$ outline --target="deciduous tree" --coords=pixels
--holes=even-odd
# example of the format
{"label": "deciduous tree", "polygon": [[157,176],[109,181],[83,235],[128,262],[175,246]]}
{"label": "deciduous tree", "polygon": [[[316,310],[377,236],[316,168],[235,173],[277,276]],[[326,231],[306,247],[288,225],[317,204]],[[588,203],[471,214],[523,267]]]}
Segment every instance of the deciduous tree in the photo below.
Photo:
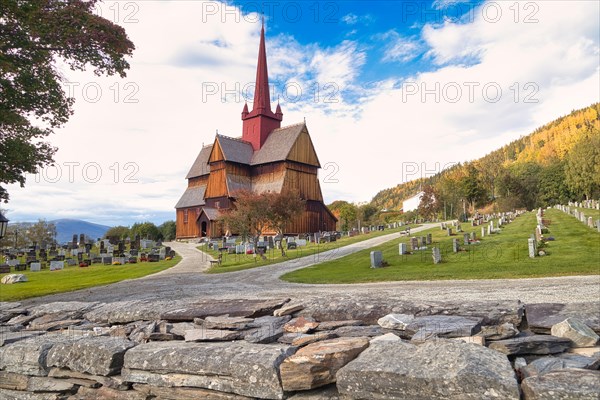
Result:
{"label": "deciduous tree", "polygon": [[[65,63],[73,70],[84,70],[90,65],[97,75],[118,75],[124,77],[129,65],[125,57],[131,55],[134,49],[123,28],[93,13],[97,0],[2,0],[0,8],[0,147],[0,184],[18,183],[24,187],[26,173],[35,173],[37,169],[52,163],[56,149],[43,140],[55,130],[65,124],[73,112],[73,99],[68,97],[60,84],[65,80],[59,69],[59,63]],[[0,185],[0,200],[7,201],[9,197],[7,190]]]}

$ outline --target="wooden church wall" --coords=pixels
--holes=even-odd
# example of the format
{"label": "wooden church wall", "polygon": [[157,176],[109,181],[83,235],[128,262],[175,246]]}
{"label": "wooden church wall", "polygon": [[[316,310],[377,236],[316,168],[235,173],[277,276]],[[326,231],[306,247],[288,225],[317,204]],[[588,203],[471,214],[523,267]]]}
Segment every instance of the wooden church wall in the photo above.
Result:
{"label": "wooden church wall", "polygon": [[[200,207],[189,207],[191,208],[179,209],[176,210],[176,233],[177,239],[184,238],[188,238],[197,237],[200,235],[199,228],[196,222],[196,220],[199,214]],[[187,222],[185,222],[185,214],[187,210]]]}

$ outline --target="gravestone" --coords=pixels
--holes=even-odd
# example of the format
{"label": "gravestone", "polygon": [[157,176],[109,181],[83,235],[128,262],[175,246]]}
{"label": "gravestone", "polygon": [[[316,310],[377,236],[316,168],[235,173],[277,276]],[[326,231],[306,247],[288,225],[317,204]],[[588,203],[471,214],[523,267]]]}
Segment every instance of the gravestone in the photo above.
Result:
{"label": "gravestone", "polygon": [[587,221],[588,227],[589,227],[593,228],[594,226],[593,219],[590,215],[590,217],[588,217],[588,223]]}
{"label": "gravestone", "polygon": [[245,245],[241,244],[235,246],[236,254],[244,254],[245,252]]}
{"label": "gravestone", "polygon": [[452,248],[454,253],[456,253],[460,250],[459,249],[458,239],[454,238],[453,240],[452,238]]}
{"label": "gravestone", "polygon": [[297,249],[297,243],[295,242],[288,242],[287,245],[287,249],[289,250],[293,249]]}
{"label": "gravestone", "polygon": [[30,271],[34,272],[41,271],[41,263],[37,262],[35,262],[30,264]]}
{"label": "gravestone", "polygon": [[113,265],[114,263],[125,264],[125,258],[123,257],[113,257],[112,260]]}
{"label": "gravestone", "polygon": [[269,236],[267,240],[269,248],[272,249],[274,249],[275,248],[273,236]]}
{"label": "gravestone", "polygon": [[482,226],[481,229],[481,236],[482,238],[485,237],[485,227]]}
{"label": "gravestone", "polygon": [[77,234],[73,234],[71,246],[72,250],[73,249],[77,248]]}
{"label": "gravestone", "polygon": [[469,245],[469,243],[470,235],[468,233],[464,233],[466,234],[463,234],[463,241],[464,245]]}
{"label": "gravestone", "polygon": [[85,246],[85,251],[88,255],[89,256],[91,251],[92,245],[91,243],[86,243]]}
{"label": "gravestone", "polygon": [[599,233],[600,231],[600,220],[597,220],[596,223],[597,229]]}
{"label": "gravestone", "polygon": [[69,266],[73,266],[77,265],[77,261],[71,258],[70,258],[66,260],[67,265]]}
{"label": "gravestone", "polygon": [[476,232],[471,232],[470,237],[471,241],[476,241]]}
{"label": "gravestone", "polygon": [[407,254],[407,244],[405,243],[399,243],[399,255],[403,255]]}
{"label": "gravestone", "polygon": [[383,260],[382,253],[381,251],[371,251],[370,254],[371,268],[381,268]]}
{"label": "gravestone", "polygon": [[64,262],[62,261],[51,261],[50,264],[50,271],[60,270],[64,269]]}
{"label": "gravestone", "polygon": [[415,251],[419,249],[418,238],[414,237],[413,236],[410,240],[411,248],[412,251]]}
{"label": "gravestone", "polygon": [[426,247],[427,243],[427,239],[424,235],[424,237],[421,237],[421,247]]}
{"label": "gravestone", "polygon": [[532,238],[531,238],[529,239],[528,240],[528,253],[530,258],[535,258],[537,250],[536,247],[536,240]]}
{"label": "gravestone", "polygon": [[438,247],[434,247],[432,250],[432,255],[434,264],[438,264],[441,263],[442,259],[441,258],[441,253],[439,248]]}
{"label": "gravestone", "polygon": [[447,228],[447,234],[448,236],[452,236],[452,228]]}
{"label": "gravestone", "polygon": [[490,235],[491,235],[492,231],[492,229],[491,225],[488,225],[487,228],[487,234]]}
{"label": "gravestone", "polygon": [[428,235],[427,233],[426,239],[426,243],[427,245],[431,245],[432,243],[432,235],[430,232]]}
{"label": "gravestone", "polygon": [[304,239],[298,239],[296,242],[297,246],[302,247],[306,246],[307,245],[307,241]]}
{"label": "gravestone", "polygon": [[110,256],[106,256],[102,257],[102,263],[105,265],[111,265],[112,263],[112,257]]}

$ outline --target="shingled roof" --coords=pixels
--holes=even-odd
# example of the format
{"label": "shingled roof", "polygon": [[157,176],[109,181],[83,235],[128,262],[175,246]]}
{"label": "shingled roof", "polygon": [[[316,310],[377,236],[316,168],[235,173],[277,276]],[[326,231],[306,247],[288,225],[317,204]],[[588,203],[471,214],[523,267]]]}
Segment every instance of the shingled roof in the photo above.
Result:
{"label": "shingled roof", "polygon": [[186,177],[188,179],[208,174],[210,173],[210,167],[208,163],[209,157],[212,150],[213,145],[212,144],[202,148],[196,159],[193,164]]}
{"label": "shingled roof", "polygon": [[253,149],[250,143],[237,138],[232,138],[227,136],[217,135],[217,139],[218,141],[226,161],[234,162],[242,164],[250,164],[253,154]]}
{"label": "shingled roof", "polygon": [[255,165],[264,164],[272,162],[282,161],[286,159],[298,137],[301,134],[305,127],[305,123],[300,123],[273,130],[269,135],[263,146],[259,150],[254,153],[251,161],[251,165]]}
{"label": "shingled roof", "polygon": [[178,202],[175,207],[176,209],[181,208],[193,207],[197,206],[201,206],[205,204],[204,198],[206,186],[202,186],[190,187],[186,189],[186,190]]}

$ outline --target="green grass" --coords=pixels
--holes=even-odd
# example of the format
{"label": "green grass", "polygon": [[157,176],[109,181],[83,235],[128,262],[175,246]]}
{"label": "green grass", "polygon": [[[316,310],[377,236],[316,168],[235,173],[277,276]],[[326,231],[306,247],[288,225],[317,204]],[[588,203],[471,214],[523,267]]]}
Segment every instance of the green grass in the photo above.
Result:
{"label": "green grass", "polygon": [[[0,301],[12,301],[41,296],[72,291],[97,286],[109,284],[124,280],[137,278],[152,274],[169,268],[175,265],[182,259],[177,255],[174,259],[150,263],[146,262],[134,264],[127,264],[116,266],[105,266],[97,263],[86,268],[81,268],[77,266],[67,267],[59,271],[51,271],[47,269],[37,272],[24,271],[11,273],[23,274],[27,276],[28,282],[7,285],[0,283]],[[1,273],[0,278],[5,275]]]}
{"label": "green grass", "polygon": [[[426,250],[403,256],[398,255],[398,243],[403,242],[409,243],[407,238],[393,240],[382,245],[341,258],[285,274],[282,279],[292,282],[305,283],[349,283],[391,281],[469,279],[526,278],[555,276],[600,274],[600,234],[577,221],[572,217],[558,210],[551,209],[546,212],[546,217],[552,221],[548,232],[544,237],[553,237],[557,240],[546,242],[544,249],[549,255],[532,259],[528,257],[527,240],[534,231],[536,220],[534,213],[527,213],[519,217],[509,225],[505,225],[500,233],[484,237],[479,244],[463,246],[462,234],[456,235],[462,247],[467,247],[468,251],[452,253],[452,242],[445,232],[437,228],[427,231],[433,234],[434,246],[440,247],[443,262],[437,265],[433,264],[431,246]],[[383,257],[389,264],[388,268],[370,269],[370,253],[373,249],[383,251]],[[475,231],[480,239],[481,227],[473,227],[462,224],[465,232]],[[418,236],[423,236],[427,233],[423,232]]]}
{"label": "green grass", "polygon": [[[231,272],[254,268],[295,259],[301,257],[313,255],[344,246],[377,237],[392,233],[396,233],[404,230],[409,226],[413,229],[420,225],[406,225],[402,227],[394,229],[387,229],[384,231],[376,231],[351,237],[343,237],[335,242],[318,244],[310,243],[303,247],[299,247],[294,250],[286,250],[286,257],[281,256],[281,250],[277,249],[271,249],[265,254],[266,260],[251,255],[241,254],[223,254],[222,264],[219,266],[214,266],[205,271],[208,273],[222,273]],[[207,253],[216,259],[218,256],[218,251],[207,249],[204,245],[196,247],[201,251]]]}

